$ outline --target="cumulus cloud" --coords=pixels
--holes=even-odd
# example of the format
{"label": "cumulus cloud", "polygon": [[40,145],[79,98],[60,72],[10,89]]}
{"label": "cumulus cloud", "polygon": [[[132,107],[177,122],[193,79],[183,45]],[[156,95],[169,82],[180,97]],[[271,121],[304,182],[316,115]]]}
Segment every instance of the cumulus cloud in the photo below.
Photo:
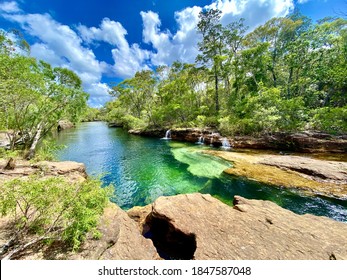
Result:
{"label": "cumulus cloud", "polygon": [[221,20],[223,24],[227,24],[241,18],[245,18],[245,23],[249,26],[251,30],[260,25],[264,23],[273,17],[281,17],[286,15],[294,8],[293,0],[216,0],[210,5],[205,8],[211,8],[218,9],[222,11],[222,15]]}
{"label": "cumulus cloud", "polygon": [[[153,47],[155,52],[151,53],[151,61],[153,65],[169,65],[176,60],[193,63],[198,53],[197,44],[200,40],[200,36],[196,31],[196,26],[199,20],[199,14],[202,9],[202,7],[195,6],[189,7],[175,13],[175,17],[178,27],[177,33],[173,34],[168,30],[160,30],[161,24],[160,18],[158,14],[151,11],[145,12],[141,12],[143,23],[143,41]],[[222,11],[221,20],[222,24],[226,25],[241,18],[245,18],[247,24],[251,30],[267,21],[273,17],[279,17],[287,15],[293,7],[293,0],[216,0],[211,4],[203,8],[207,9],[214,8]]]}
{"label": "cumulus cloud", "polygon": [[13,1],[8,2],[0,3],[0,11],[8,13],[11,13],[20,12],[21,10],[18,6],[17,2]]}
{"label": "cumulus cloud", "polygon": [[[107,64],[97,60],[92,50],[82,46],[82,39],[71,28],[56,21],[49,14],[35,14],[11,13],[13,12],[2,15],[8,20],[19,23],[26,32],[32,36],[36,37],[39,41],[31,46],[31,55],[37,58],[44,60],[55,66],[65,67],[74,71],[80,76],[85,90],[90,89],[97,89],[91,85],[98,84],[107,68]],[[93,96],[96,92],[88,92]],[[103,94],[107,95],[107,90],[105,90]],[[100,92],[99,87],[98,89],[98,95]]]}
{"label": "cumulus cloud", "polygon": [[[201,35],[196,32],[196,25],[199,20],[199,13],[202,9],[217,8],[222,11],[222,23],[227,24],[242,17],[246,19],[246,23],[251,29],[264,23],[271,18],[287,15],[293,7],[293,0],[215,0],[210,5],[203,7],[196,6],[188,7],[175,13],[175,19],[178,30],[174,33],[167,29],[163,29],[161,24],[160,15],[151,11],[144,11],[140,13],[143,23],[143,43],[148,44],[150,48],[144,49],[140,47],[140,42],[129,43],[126,37],[128,32],[121,23],[105,17],[98,27],[88,27],[82,24],[76,27],[77,31],[68,26],[58,22],[47,14],[28,14],[21,10],[16,1],[8,1],[0,4],[0,15],[9,20],[20,24],[27,33],[39,40],[31,46],[31,52],[34,57],[44,60],[55,66],[66,67],[76,72],[82,78],[84,89],[91,94],[90,104],[101,104],[110,98],[108,94],[109,89],[108,85],[102,82],[102,77],[106,74],[121,78],[127,78],[133,76],[138,71],[160,65],[169,65],[176,60],[193,63],[198,53],[197,45]],[[97,42],[103,42],[112,46],[111,53],[114,63],[110,65],[97,59],[92,49]],[[298,0],[302,3],[307,0]]]}
{"label": "cumulus cloud", "polygon": [[147,64],[150,57],[150,52],[146,50],[141,49],[138,44],[135,43],[130,46],[125,37],[127,33],[121,23],[113,21],[105,17],[98,28],[94,27],[89,28],[83,25],[78,26],[81,37],[85,42],[91,43],[95,41],[103,41],[115,47],[111,52],[115,62],[113,67],[109,68],[117,77],[126,78],[133,76],[138,71],[149,68]]}

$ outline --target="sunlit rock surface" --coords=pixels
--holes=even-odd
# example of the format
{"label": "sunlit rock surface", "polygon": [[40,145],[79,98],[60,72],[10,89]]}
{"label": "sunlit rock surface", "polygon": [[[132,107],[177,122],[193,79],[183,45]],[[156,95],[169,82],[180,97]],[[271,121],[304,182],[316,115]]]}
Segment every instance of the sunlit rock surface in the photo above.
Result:
{"label": "sunlit rock surface", "polygon": [[[309,215],[298,215],[284,209],[269,201],[251,200],[236,196],[234,200],[235,206],[231,207],[208,195],[196,194],[179,195],[171,197],[160,197],[153,203],[152,210],[147,208],[148,213],[134,209],[130,211],[130,216],[135,217],[142,225],[144,235],[152,236],[161,256],[167,258],[181,256],[185,260],[189,255],[194,248],[191,258],[200,260],[219,259],[267,259],[272,260],[279,259],[283,260],[290,259],[347,259],[347,224],[335,221],[328,218]],[[179,247],[182,242],[187,244],[183,247]]]}
{"label": "sunlit rock surface", "polygon": [[106,260],[145,260],[160,259],[151,240],[144,238],[141,234],[136,223],[122,210],[114,204],[105,209],[104,213],[100,221],[98,228],[101,234],[100,239],[93,239],[91,233],[87,240],[76,254],[68,257],[71,259],[86,259],[97,260],[101,259]]}
{"label": "sunlit rock surface", "polygon": [[233,163],[233,168],[227,168],[224,172],[231,175],[242,176],[264,183],[293,188],[301,188],[319,194],[326,196],[342,198],[347,198],[347,162],[322,160],[307,157],[286,155],[278,155],[230,152],[218,151],[204,151],[204,153],[220,157]]}

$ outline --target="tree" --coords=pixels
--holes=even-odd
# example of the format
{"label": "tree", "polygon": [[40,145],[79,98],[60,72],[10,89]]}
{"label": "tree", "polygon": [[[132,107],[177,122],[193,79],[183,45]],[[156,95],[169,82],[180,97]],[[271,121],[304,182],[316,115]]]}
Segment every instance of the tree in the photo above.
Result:
{"label": "tree", "polygon": [[211,9],[209,10],[204,10],[199,13],[199,21],[197,25],[198,32],[202,34],[202,41],[198,43],[199,50],[201,54],[197,56],[196,61],[202,64],[208,68],[212,65],[212,71],[214,79],[215,89],[215,98],[214,96],[215,109],[218,114],[220,108],[219,99],[219,78],[221,74],[222,64],[224,59],[223,52],[224,45],[223,42],[223,29],[221,23],[220,24],[221,11],[216,9]]}
{"label": "tree", "polygon": [[0,52],[0,115],[5,119],[2,123],[3,128],[7,130],[11,141],[11,149],[15,149],[16,146],[20,145],[29,150],[27,156],[29,159],[33,157],[38,143],[56,124],[59,119],[64,118],[68,118],[72,120],[76,120],[85,107],[88,96],[82,89],[82,83],[79,77],[70,70],[61,68],[52,68],[49,64],[42,61],[38,62],[33,58],[16,53],[6,46],[14,44],[7,39],[8,43],[1,43],[2,48]]}

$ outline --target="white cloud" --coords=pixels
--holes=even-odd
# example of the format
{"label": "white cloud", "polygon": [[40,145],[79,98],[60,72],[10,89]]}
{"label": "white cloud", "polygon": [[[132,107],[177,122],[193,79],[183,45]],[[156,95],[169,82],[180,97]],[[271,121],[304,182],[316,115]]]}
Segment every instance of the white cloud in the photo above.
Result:
{"label": "white cloud", "polygon": [[[38,38],[38,42],[31,46],[31,54],[56,66],[66,67],[74,71],[81,77],[85,90],[91,94],[91,104],[101,103],[108,99],[108,86],[100,81],[105,73],[120,78],[127,78],[133,75],[138,71],[160,65],[169,65],[176,60],[193,63],[198,53],[197,45],[201,35],[196,32],[196,25],[199,20],[199,13],[203,7],[188,7],[175,13],[175,18],[178,30],[174,33],[166,29],[161,29],[160,15],[151,11],[140,12],[143,22],[143,43],[150,45],[153,49],[147,50],[140,47],[140,42],[129,44],[126,38],[128,33],[121,23],[105,18],[101,22],[99,27],[87,27],[81,24],[77,27],[78,33],[69,27],[56,21],[49,14],[26,14],[20,9],[15,1],[9,1],[0,4],[0,15],[7,19],[18,23],[32,36]],[[242,17],[246,19],[246,25],[250,26],[250,30],[264,23],[272,17],[286,16],[293,7],[293,0],[216,0],[205,8],[219,8],[222,12],[222,23],[227,24]],[[94,42],[105,42],[112,46],[111,54],[114,61],[113,66],[98,60],[92,50]],[[307,0],[298,0],[301,4]],[[85,44],[90,44],[87,48]]]}
{"label": "white cloud", "polygon": [[[31,52],[32,56],[46,61],[54,66],[66,67],[77,73],[81,79],[85,90],[98,90],[98,92],[88,91],[92,97],[96,94],[100,94],[100,89],[93,86],[101,81],[102,75],[108,68],[106,63],[97,60],[92,50],[82,46],[82,39],[68,26],[55,21],[49,14],[7,14],[2,15],[9,20],[19,23],[26,32],[39,39],[39,42],[32,45],[31,48]],[[103,92],[107,95],[107,91]]]}
{"label": "white cloud", "polygon": [[307,2],[311,0],[298,0],[298,3],[301,4],[307,3]]}
{"label": "white cloud", "polygon": [[9,2],[0,3],[0,11],[2,11],[8,13],[13,13],[20,12],[21,10],[18,6],[17,2],[13,1]]}
{"label": "white cloud", "polygon": [[211,4],[210,7],[217,8],[222,11],[222,16],[221,20],[223,24],[227,24],[241,18],[245,18],[246,25],[250,27],[250,31],[251,30],[260,25],[265,23],[268,20],[274,17],[279,17],[286,16],[294,6],[293,5],[293,0],[218,0]]}
{"label": "white cloud", "polygon": [[[197,33],[195,28],[199,20],[199,12],[203,9],[195,5],[194,7],[189,7],[175,13],[175,18],[178,25],[177,33],[173,34],[168,30],[160,30],[161,24],[160,18],[158,14],[151,11],[145,12],[141,12],[143,23],[143,41],[148,44],[151,44],[155,51],[151,53],[151,61],[153,65],[160,65],[164,64],[169,65],[176,60],[182,61],[190,63],[194,62],[198,52],[197,45],[201,36]],[[267,21],[273,17],[279,17],[287,15],[293,7],[293,0],[216,0],[211,5],[203,7],[207,9],[212,8],[222,10],[221,20],[224,25],[245,17],[246,24],[251,30]]]}
{"label": "white cloud", "polygon": [[103,41],[115,47],[111,52],[115,62],[113,66],[108,68],[118,77],[125,78],[133,76],[138,71],[149,68],[147,64],[150,57],[150,52],[146,50],[141,49],[138,44],[135,43],[130,46],[125,37],[127,32],[122,25],[118,22],[113,21],[107,18],[104,18],[101,23],[99,28],[93,27],[89,28],[83,25],[79,25],[78,29],[83,40],[89,43],[96,41]]}
{"label": "white cloud", "polygon": [[111,96],[107,93],[111,90],[107,84],[99,82],[95,82],[97,83],[93,83],[85,85],[85,91],[89,93],[93,93],[90,96],[89,100],[89,104],[90,104],[96,107],[102,107],[106,102],[112,100]]}

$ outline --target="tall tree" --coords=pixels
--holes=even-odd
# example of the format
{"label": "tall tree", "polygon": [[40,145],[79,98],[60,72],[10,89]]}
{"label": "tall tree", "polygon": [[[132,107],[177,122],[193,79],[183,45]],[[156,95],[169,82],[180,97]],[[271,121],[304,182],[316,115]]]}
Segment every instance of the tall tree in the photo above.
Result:
{"label": "tall tree", "polygon": [[214,79],[215,91],[215,95],[214,99],[216,112],[218,113],[220,108],[219,99],[219,80],[221,75],[221,71],[223,60],[224,60],[223,53],[224,44],[223,43],[223,28],[221,22],[220,24],[221,11],[216,9],[211,9],[209,10],[204,10],[199,13],[199,21],[197,26],[198,32],[202,34],[202,41],[198,43],[199,51],[202,53],[197,56],[196,61],[199,63],[201,63],[208,68],[212,67],[212,71]]}

